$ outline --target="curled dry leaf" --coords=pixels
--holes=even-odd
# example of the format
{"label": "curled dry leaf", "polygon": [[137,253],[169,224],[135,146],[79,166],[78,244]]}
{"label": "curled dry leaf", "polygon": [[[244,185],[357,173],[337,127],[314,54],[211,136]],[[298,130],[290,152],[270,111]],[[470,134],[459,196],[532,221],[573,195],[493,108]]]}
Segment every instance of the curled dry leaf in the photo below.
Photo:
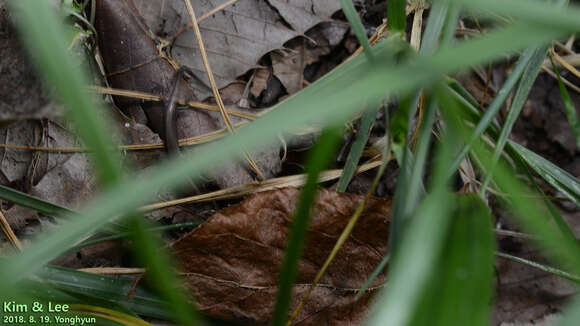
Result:
{"label": "curled dry leaf", "polygon": [[[256,194],[240,203],[218,212],[199,228],[175,242],[172,246],[185,273],[187,283],[195,297],[198,308],[211,317],[246,324],[267,324],[272,316],[279,273],[299,192],[297,188],[284,188]],[[358,324],[363,318],[372,296],[385,282],[384,274],[377,277],[369,290],[358,300],[354,299],[357,291],[386,254],[391,204],[390,200],[370,199],[353,232],[339,252],[296,320],[296,325],[329,325]],[[298,304],[324,262],[363,196],[339,193],[321,188],[313,208],[306,247],[299,265],[297,283],[293,288],[292,308]]]}

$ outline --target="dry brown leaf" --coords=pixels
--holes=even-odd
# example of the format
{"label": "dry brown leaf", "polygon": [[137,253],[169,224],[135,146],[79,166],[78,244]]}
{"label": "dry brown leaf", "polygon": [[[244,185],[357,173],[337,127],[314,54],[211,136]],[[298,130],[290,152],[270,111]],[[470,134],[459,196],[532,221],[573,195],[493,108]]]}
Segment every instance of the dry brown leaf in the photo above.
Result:
{"label": "dry brown leaf", "polygon": [[[152,34],[137,11],[132,0],[102,0],[97,2],[96,21],[95,26],[99,33],[99,45],[103,58],[106,72],[109,74],[108,79],[112,86],[116,88],[150,93],[167,98],[172,91],[176,72],[169,59],[161,56],[156,46],[159,41]],[[190,138],[224,128],[225,124],[219,113],[189,109],[177,111],[176,133],[179,139]],[[160,102],[143,102],[117,96],[114,101],[125,113],[138,123],[146,123],[163,138],[165,133],[163,121],[164,104]],[[220,188],[224,188],[252,182],[253,178],[246,163],[242,162],[224,162],[222,167],[216,165],[216,171],[211,174]],[[269,178],[280,170],[279,151],[277,147],[269,147],[257,152],[252,157],[262,172]],[[189,101],[197,97],[183,78],[178,85],[184,100]],[[238,123],[240,119],[232,117],[232,123]],[[146,164],[149,158],[144,157],[143,160]]]}
{"label": "dry brown leaf", "polygon": [[[218,88],[226,86],[236,78],[255,66],[261,57],[272,50],[282,48],[285,42],[297,36],[303,35],[306,31],[322,21],[329,20],[331,15],[341,8],[339,2],[334,0],[297,0],[289,1],[267,0],[240,0],[200,22],[200,27],[205,46]],[[201,99],[209,96],[207,78],[191,28],[180,34],[178,33],[190,23],[183,0],[152,1],[146,0],[135,0],[136,6],[152,31],[162,38],[170,38],[177,35],[171,49],[172,56],[181,63],[193,69],[200,80],[205,82],[205,86],[193,80],[192,85]],[[194,1],[192,4],[197,15],[202,16],[225,2],[221,0],[210,0],[208,1]]]}
{"label": "dry brown leaf", "polygon": [[[256,194],[239,204],[227,208],[217,213],[201,226],[176,242],[172,246],[185,273],[187,284],[195,296],[197,307],[211,317],[246,324],[267,324],[271,318],[275,301],[279,271],[284,254],[292,216],[296,206],[299,190],[295,188],[285,188]],[[354,300],[356,292],[370,275],[386,253],[391,204],[390,200],[370,199],[356,227],[321,281],[316,287],[296,321],[296,325],[329,325],[358,324],[363,318],[372,296],[385,282],[384,274],[377,277],[369,290],[358,301]],[[326,259],[340,234],[363,197],[320,189],[311,218],[307,245],[299,265],[299,272],[292,300],[292,308],[298,303]]]}
{"label": "dry brown leaf", "polygon": [[303,88],[304,72],[305,67],[319,60],[321,56],[330,54],[332,47],[333,49],[343,38],[349,26],[339,22],[326,22],[316,26],[307,33],[308,39],[302,38],[292,40],[286,44],[286,48],[290,49],[290,51],[277,51],[270,54],[274,74],[281,82],[285,88],[288,94],[293,94],[299,91]]}

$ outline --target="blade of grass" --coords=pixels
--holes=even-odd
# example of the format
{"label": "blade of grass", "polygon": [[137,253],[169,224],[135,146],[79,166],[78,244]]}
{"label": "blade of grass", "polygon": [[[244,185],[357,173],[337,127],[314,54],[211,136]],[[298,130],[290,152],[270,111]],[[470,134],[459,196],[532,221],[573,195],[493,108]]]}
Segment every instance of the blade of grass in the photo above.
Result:
{"label": "blade of grass", "polygon": [[[559,264],[569,267],[568,269],[576,272],[580,271],[580,249],[575,239],[562,232],[557,222],[545,218],[550,212],[541,205],[542,201],[531,200],[531,193],[514,176],[512,170],[504,166],[503,162],[499,161],[494,165],[491,160],[488,152],[483,149],[480,143],[475,143],[472,149],[485,168],[489,170],[493,166],[494,179],[498,186],[499,190],[512,196],[517,196],[517,200],[511,200],[507,199],[503,201],[507,209],[511,211],[516,219],[525,231],[535,236],[539,239],[538,244],[544,251],[548,257]],[[442,93],[440,97],[442,105],[450,115],[458,114],[460,109],[451,98],[447,96],[447,93]]]}
{"label": "blade of grass", "polygon": [[509,1],[497,0],[450,0],[466,7],[466,8],[488,10],[503,15],[508,15],[526,22],[529,25],[565,30],[572,32],[580,28],[580,20],[577,19],[580,15],[580,8],[576,5],[572,5],[563,10],[561,5],[565,5],[569,2],[560,0],[554,6],[551,2],[517,0]]}
{"label": "blade of grass", "polygon": [[[544,160],[536,154],[532,152],[529,159],[526,159],[525,154],[514,147],[514,142],[508,140],[506,147],[507,153],[518,166],[520,170],[525,173],[529,181],[541,195],[540,198],[546,198],[542,191],[535,181],[524,162],[531,160],[528,164],[538,172],[540,176],[547,175],[546,181],[553,182],[556,188],[563,187],[564,192],[572,193],[574,197],[574,186],[570,187],[562,186],[566,184],[577,185],[578,181],[567,173],[548,161]],[[443,89],[448,97],[454,101],[456,106],[462,110],[458,115],[469,115],[470,121],[476,122],[482,119],[482,115],[477,109],[477,104],[474,105],[469,101],[463,99],[453,91],[449,89]],[[567,224],[553,206],[548,199],[543,199],[544,202],[551,215],[561,231],[563,235],[574,241],[575,237]],[[499,132],[495,126],[491,125],[488,131],[492,139],[497,139]],[[538,164],[529,164],[535,162],[538,158],[543,160]],[[539,170],[538,165],[544,167]],[[449,173],[453,173],[452,169]]]}
{"label": "blade of grass", "polygon": [[368,107],[363,113],[361,120],[360,125],[345,164],[343,172],[338,182],[337,189],[338,192],[344,192],[348,186],[358,166],[359,161],[369,137],[373,124],[376,118],[377,108],[375,107]]}
{"label": "blade of grass", "polygon": [[[128,298],[134,286],[131,280],[114,277],[93,274],[60,267],[47,266],[42,268],[36,275],[45,283],[59,290],[74,296],[86,296],[114,302],[123,306],[137,314],[154,318],[166,319],[171,319],[171,314],[167,312],[166,304],[159,296],[155,295],[149,290],[145,289],[142,285],[137,285],[132,295]],[[33,293],[35,298],[42,297],[47,291]],[[85,302],[92,302],[83,297],[80,298]],[[47,297],[46,300],[53,300],[53,297]]]}
{"label": "blade of grass", "polygon": [[311,151],[308,158],[307,163],[308,174],[306,183],[301,192],[298,206],[292,222],[288,243],[281,269],[280,275],[279,286],[276,298],[276,303],[272,323],[275,326],[280,326],[285,325],[288,318],[288,312],[292,295],[292,289],[296,280],[298,263],[302,254],[303,249],[306,242],[307,229],[310,216],[310,210],[316,194],[318,176],[331,162],[340,138],[341,129],[334,127],[323,132],[318,143]]}
{"label": "blade of grass", "polygon": [[339,0],[343,11],[360,44],[361,44],[364,50],[363,52],[369,61],[373,61],[374,59],[370,46],[369,40],[366,33],[365,29],[355,8],[352,0]]}
{"label": "blade of grass", "polygon": [[[323,265],[319,270],[316,275],[313,282],[310,285],[307,292],[302,298],[292,314],[287,324],[289,326],[298,315],[302,308],[314,289],[322,278],[330,264],[335,258],[337,254],[342,247],[344,243],[350,236],[369,199],[375,191],[380,179],[383,174],[386,167],[391,158],[390,142],[387,140],[382,152],[382,162],[376,175],[364,198],[359,204],[353,214],[350,218],[348,223],[340,235]],[[388,123],[389,119],[387,110],[385,110],[385,120],[387,124],[387,131],[389,127]]]}
{"label": "blade of grass", "polygon": [[44,214],[52,216],[73,215],[78,215],[78,213],[66,208],[43,200],[25,193],[18,191],[6,186],[0,185],[0,198],[8,201],[15,204],[29,208],[33,209]]}
{"label": "blade of grass", "polygon": [[535,268],[552,274],[566,279],[576,283],[580,284],[580,276],[569,273],[560,269],[542,264],[522,258],[505,253],[500,252],[496,252],[497,256]]}
{"label": "blade of grass", "polygon": [[370,286],[374,280],[386,267],[389,262],[391,257],[390,253],[386,253],[388,254],[383,258],[379,264],[373,271],[369,277],[357,292],[356,299],[360,298],[360,297]]}
{"label": "blade of grass", "polygon": [[[425,161],[421,159],[418,163],[408,148],[411,131],[409,127],[413,121],[418,102],[423,97],[420,92],[412,97],[405,97],[401,102],[398,110],[393,118],[391,133],[393,140],[394,152],[403,173],[400,173],[395,194],[389,239],[389,247],[393,256],[397,253],[398,243],[401,238],[407,218],[417,206],[418,200],[425,192],[421,179],[413,178],[413,173],[423,169]],[[419,53],[423,56],[432,55],[435,51],[442,31],[444,19],[446,15],[448,5],[448,1],[440,1],[435,4],[429,19],[425,33],[425,38]],[[435,115],[434,109],[427,114],[426,121],[430,128],[434,124],[428,120]],[[426,141],[424,132],[419,138],[420,143]],[[413,194],[411,198],[407,199],[407,194]],[[433,109],[428,106],[428,110]]]}
{"label": "blade of grass", "polygon": [[429,55],[435,52],[438,46],[441,33],[448,17],[449,2],[446,0],[441,0],[433,3],[430,11],[426,29],[423,37],[421,46],[420,53],[425,55]]}
{"label": "blade of grass", "polygon": [[[376,311],[367,321],[366,325],[407,325],[411,320],[415,308],[421,299],[421,295],[437,262],[437,258],[443,248],[445,238],[451,218],[451,209],[452,197],[447,190],[447,178],[444,173],[447,169],[448,159],[451,150],[454,146],[455,140],[454,136],[446,136],[438,148],[433,184],[433,191],[424,198],[410,220],[407,228],[401,239],[399,251],[405,254],[392,256],[393,261],[390,268],[389,285],[388,289],[382,293],[375,304]],[[450,130],[448,135],[452,135]]]}
{"label": "blade of grass", "polygon": [[512,141],[509,141],[509,146],[531,167],[545,180],[577,205],[580,205],[580,181],[576,178],[567,172],[530,150]]}
{"label": "blade of grass", "polygon": [[[531,48],[524,51],[514,68],[500,89],[483,115],[479,120],[468,142],[463,147],[451,166],[449,172],[451,174],[457,170],[461,162],[469,151],[472,145],[487,129],[492,123],[494,118],[501,108],[513,88],[521,76],[526,66],[528,66],[537,49]],[[474,107],[478,107],[477,103]]]}
{"label": "blade of grass", "polygon": [[[492,162],[497,162],[502,152],[514,125],[527,99],[533,85],[538,75],[549,48],[548,44],[535,49],[534,53],[524,71],[510,107],[509,113],[503,126],[494,151],[492,159]],[[493,175],[492,171],[488,171],[480,189],[480,195],[484,196],[488,185],[491,180]]]}
{"label": "blade of grass", "polygon": [[[12,2],[12,7],[19,19],[28,23],[25,27],[19,29],[29,50],[35,49],[34,58],[48,85],[52,85],[65,107],[68,118],[75,123],[78,135],[92,149],[94,165],[101,183],[106,187],[111,187],[122,181],[119,153],[115,151],[108,127],[109,117],[103,114],[104,109],[95,104],[82,86],[87,84],[81,72],[69,64],[70,57],[66,50],[66,44],[63,37],[64,33],[62,27],[54,13],[45,2],[38,2],[30,0]],[[169,266],[170,259],[158,248],[162,248],[162,244],[146,227],[145,221],[139,216],[130,213],[129,224],[137,254],[149,269],[149,274],[160,293],[168,300],[168,309],[173,310],[175,320],[186,325],[198,324],[197,319],[179,286],[173,271]]]}
{"label": "blade of grass", "polygon": [[565,113],[569,123],[576,142],[576,146],[580,148],[580,123],[577,112],[572,101],[568,92],[563,82],[558,69],[553,60],[550,54],[550,60],[554,71],[557,77],[561,97],[564,108]]}
{"label": "blade of grass", "polygon": [[492,230],[490,211],[484,202],[474,193],[463,195],[455,195],[453,199],[457,207],[453,213],[452,221],[449,232],[445,240],[445,246],[438,258],[438,262],[422,295],[422,299],[416,308],[411,325],[439,326],[458,325],[477,325],[484,326],[490,324],[489,304],[492,294],[492,283],[494,260],[494,238]]}
{"label": "blade of grass", "polygon": [[[469,66],[475,65],[501,57],[505,53],[555,38],[566,33],[557,29],[536,28],[527,24],[518,23],[489,33],[484,37],[441,48],[435,55],[427,57],[420,57],[396,67],[379,65],[370,67],[364,58],[358,57],[354,58],[301,92],[285,101],[267,114],[253,122],[251,126],[240,129],[236,137],[229,137],[209,146],[204,146],[194,154],[190,153],[131,178],[127,182],[105,192],[85,207],[83,216],[69,221],[59,228],[58,236],[53,232],[48,232],[30,245],[24,253],[11,258],[8,263],[0,263],[0,278],[10,278],[13,282],[0,284],[0,295],[10,295],[18,282],[83,238],[87,233],[92,232],[118,217],[123,213],[142,205],[162,186],[178,187],[186,182],[185,177],[198,174],[212,168],[216,161],[232,158],[239,154],[241,147],[256,147],[275,141],[278,134],[314,121],[334,123],[347,119],[363,101],[383,99],[390,94],[408,94],[439,79],[442,73],[452,73]],[[389,58],[401,47],[396,40],[389,38],[372,47],[378,60]],[[42,21],[36,19],[31,22],[27,20],[19,20],[28,24],[35,24]],[[361,93],[368,97],[361,100]],[[357,82],[352,82],[356,75]],[[343,90],[337,94],[336,89]]]}
{"label": "blade of grass", "polygon": [[403,33],[404,35],[406,23],[406,0],[392,0],[387,3],[388,7],[387,8],[387,19],[388,29],[393,32]]}

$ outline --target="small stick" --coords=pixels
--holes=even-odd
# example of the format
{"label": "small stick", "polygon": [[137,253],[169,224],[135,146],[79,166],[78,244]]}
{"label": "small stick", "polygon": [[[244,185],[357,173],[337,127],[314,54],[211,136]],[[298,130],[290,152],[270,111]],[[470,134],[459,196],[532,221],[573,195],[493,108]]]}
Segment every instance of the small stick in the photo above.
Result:
{"label": "small stick", "polygon": [[[214,79],[208,59],[204,44],[201,35],[196,16],[192,6],[190,0],[184,0],[185,3],[192,22],[193,29],[197,40],[201,55],[213,93],[221,113],[223,119],[230,133],[234,134],[234,129],[231,121],[226,111]],[[266,179],[256,164],[248,153],[244,152],[244,155],[250,166],[262,181]]]}
{"label": "small stick", "polygon": [[10,226],[1,210],[0,211],[0,227],[14,248],[19,249],[17,250],[22,251],[22,245]]}

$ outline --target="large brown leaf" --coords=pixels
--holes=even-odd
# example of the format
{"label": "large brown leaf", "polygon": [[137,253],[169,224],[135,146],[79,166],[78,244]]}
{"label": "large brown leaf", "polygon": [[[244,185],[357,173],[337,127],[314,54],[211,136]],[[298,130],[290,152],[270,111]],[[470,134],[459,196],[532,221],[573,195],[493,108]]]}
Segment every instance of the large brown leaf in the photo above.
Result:
{"label": "large brown leaf", "polygon": [[[286,188],[256,194],[240,203],[218,212],[199,228],[174,243],[173,248],[185,273],[188,284],[196,298],[198,307],[209,316],[245,324],[267,324],[271,318],[275,301],[279,272],[299,191],[294,188]],[[369,291],[358,300],[354,300],[356,292],[370,275],[386,253],[391,204],[391,200],[370,199],[357,225],[322,279],[313,292],[297,319],[298,325],[329,325],[358,324],[362,319],[372,295],[385,281],[384,274],[376,278]],[[299,273],[293,293],[292,307],[296,306],[307,290],[363,196],[339,193],[323,188],[318,194],[310,224],[307,245],[299,265]]]}
{"label": "large brown leaf", "polygon": [[[175,84],[176,70],[171,64],[171,60],[160,53],[157,47],[159,40],[151,32],[137,10],[132,0],[98,0],[96,10],[96,28],[99,34],[99,47],[102,54],[109,82],[113,87],[117,88],[150,93],[168,98]],[[198,136],[226,127],[219,113],[196,110],[178,110],[176,125],[170,130],[180,139]],[[163,122],[164,103],[143,102],[117,96],[114,101],[127,115],[137,122],[148,125],[163,138],[167,137]],[[223,162],[211,176],[221,188],[253,182],[253,178],[247,165],[243,162]],[[261,171],[268,177],[277,173],[280,167],[280,159],[277,147],[273,146],[250,153]],[[196,99],[195,94],[184,79],[179,79],[180,99],[188,101]],[[240,122],[239,118],[231,117],[234,123]]]}
{"label": "large brown leaf", "polygon": [[[295,37],[303,35],[306,31],[322,21],[328,20],[333,13],[341,8],[338,0],[241,0],[202,21],[199,26],[218,88],[222,88],[247,71],[255,66],[261,57],[272,50],[282,48],[285,42]],[[201,81],[206,82],[204,86],[193,80],[192,85],[199,97],[203,98],[209,95],[207,79],[195,37],[191,28],[180,34],[177,33],[190,24],[190,18],[186,10],[183,0],[152,1],[148,0],[135,0],[136,6],[152,31],[160,37],[171,38],[178,34],[171,50],[172,56],[182,64],[193,69]],[[209,0],[205,1],[191,1],[198,18],[227,1],[221,0]]]}

